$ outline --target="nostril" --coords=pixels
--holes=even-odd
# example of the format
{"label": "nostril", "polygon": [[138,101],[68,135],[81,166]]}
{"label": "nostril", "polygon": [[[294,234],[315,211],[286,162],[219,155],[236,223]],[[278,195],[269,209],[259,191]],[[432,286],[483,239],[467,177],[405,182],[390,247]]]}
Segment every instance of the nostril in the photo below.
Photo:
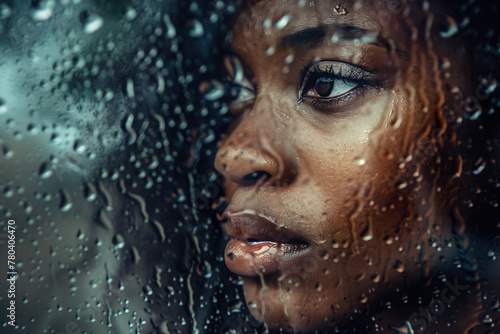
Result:
{"label": "nostril", "polygon": [[243,180],[246,185],[249,185],[257,183],[259,181],[265,181],[271,178],[271,174],[265,171],[256,171],[251,173],[244,176]]}

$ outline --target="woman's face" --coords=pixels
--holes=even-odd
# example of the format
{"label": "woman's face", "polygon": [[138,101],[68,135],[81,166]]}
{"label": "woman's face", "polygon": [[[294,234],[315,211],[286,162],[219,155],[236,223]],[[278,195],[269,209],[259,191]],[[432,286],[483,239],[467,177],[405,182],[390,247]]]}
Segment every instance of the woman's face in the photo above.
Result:
{"label": "woman's face", "polygon": [[[319,329],[341,324],[347,319],[376,310],[392,299],[402,299],[407,286],[434,272],[438,263],[451,262],[455,249],[450,245],[451,227],[446,216],[450,206],[436,204],[441,197],[435,178],[441,171],[434,167],[442,133],[446,130],[443,115],[444,96],[440,90],[444,82],[453,82],[459,91],[465,89],[455,72],[465,76],[458,49],[448,50],[439,40],[425,37],[426,26],[430,27],[429,34],[435,33],[434,21],[443,19],[438,15],[429,15],[416,6],[406,8],[391,1],[280,1],[247,2],[236,17],[231,45],[236,57],[227,61],[228,73],[250,99],[236,102],[230,107],[235,120],[217,154],[216,167],[225,177],[228,206],[224,214],[224,228],[230,239],[225,251],[225,261],[230,270],[242,276],[246,301],[252,314],[270,326],[296,330]],[[447,59],[450,65],[443,77],[438,69]]]}

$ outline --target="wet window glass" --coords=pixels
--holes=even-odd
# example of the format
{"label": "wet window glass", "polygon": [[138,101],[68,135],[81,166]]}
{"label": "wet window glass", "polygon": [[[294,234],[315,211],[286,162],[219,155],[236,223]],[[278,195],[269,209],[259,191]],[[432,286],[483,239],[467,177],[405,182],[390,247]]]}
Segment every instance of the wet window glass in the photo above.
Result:
{"label": "wet window glass", "polygon": [[499,209],[500,107],[500,34],[496,20],[500,5],[486,1],[457,1],[388,0],[366,1],[302,0],[118,1],[72,0],[5,1],[0,1],[0,268],[2,275],[0,301],[1,333],[280,333],[305,332],[366,333],[496,333],[500,325]]}

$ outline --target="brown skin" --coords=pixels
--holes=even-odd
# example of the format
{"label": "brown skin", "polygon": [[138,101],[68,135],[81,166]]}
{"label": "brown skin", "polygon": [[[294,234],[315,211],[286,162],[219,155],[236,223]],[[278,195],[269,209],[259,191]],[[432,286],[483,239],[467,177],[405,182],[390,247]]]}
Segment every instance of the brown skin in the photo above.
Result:
{"label": "brown skin", "polygon": [[[362,7],[355,10],[353,1],[342,2],[339,11],[346,10],[347,14],[339,15],[332,10],[337,1],[306,1],[305,7],[297,8],[296,1],[279,0],[244,4],[236,18],[231,45],[245,67],[247,77],[256,88],[255,99],[244,106],[234,107],[235,121],[217,155],[216,168],[225,176],[229,210],[255,209],[263,211],[282,222],[309,242],[313,252],[300,268],[284,268],[276,275],[243,277],[245,297],[253,315],[273,328],[300,331],[341,326],[352,316],[379,313],[381,305],[392,298],[398,300],[409,285],[420,286],[426,277],[431,277],[439,270],[450,267],[457,250],[452,239],[452,226],[449,216],[452,206],[445,198],[446,183],[456,171],[457,159],[434,169],[437,155],[421,154],[419,145],[429,137],[432,153],[451,139],[443,138],[442,106],[445,102],[439,91],[444,84],[433,74],[437,64],[434,52],[447,57],[452,65],[445,81],[454,83],[463,94],[469,91],[464,57],[452,44],[454,39],[411,42],[411,27],[421,32],[426,16],[419,9],[411,8],[411,19],[394,14],[380,23],[381,11],[388,11],[383,2],[362,1]],[[349,90],[337,80],[340,96],[335,103],[319,106],[313,101],[322,100],[313,84],[306,93],[301,85],[304,67],[313,70],[315,61],[321,70],[341,66],[344,74],[353,67],[372,73],[368,84]],[[303,29],[330,24],[326,39],[316,44],[295,48],[280,48],[280,38]],[[338,24],[360,27],[379,37],[378,42],[329,41]],[[271,19],[271,25],[286,13],[291,15],[289,23],[282,29],[266,28],[265,19]],[[387,322],[397,319],[406,321],[409,314],[392,311],[385,315]],[[251,183],[244,180],[255,171],[270,176]],[[442,247],[439,251],[428,242],[431,237]],[[365,237],[371,221],[372,238]],[[291,53],[294,59],[288,64],[284,61]]]}

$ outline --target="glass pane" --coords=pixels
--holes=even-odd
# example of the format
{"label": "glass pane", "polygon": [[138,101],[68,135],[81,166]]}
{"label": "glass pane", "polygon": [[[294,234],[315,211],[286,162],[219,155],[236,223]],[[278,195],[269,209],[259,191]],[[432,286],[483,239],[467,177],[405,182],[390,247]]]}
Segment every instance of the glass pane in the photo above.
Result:
{"label": "glass pane", "polygon": [[216,0],[204,1],[150,0],[144,1],[44,0],[36,1],[0,1],[0,251],[6,279],[1,282],[2,333],[232,333],[297,332],[493,333],[500,326],[498,250],[499,242],[499,58],[498,4],[485,1],[444,1]]}

